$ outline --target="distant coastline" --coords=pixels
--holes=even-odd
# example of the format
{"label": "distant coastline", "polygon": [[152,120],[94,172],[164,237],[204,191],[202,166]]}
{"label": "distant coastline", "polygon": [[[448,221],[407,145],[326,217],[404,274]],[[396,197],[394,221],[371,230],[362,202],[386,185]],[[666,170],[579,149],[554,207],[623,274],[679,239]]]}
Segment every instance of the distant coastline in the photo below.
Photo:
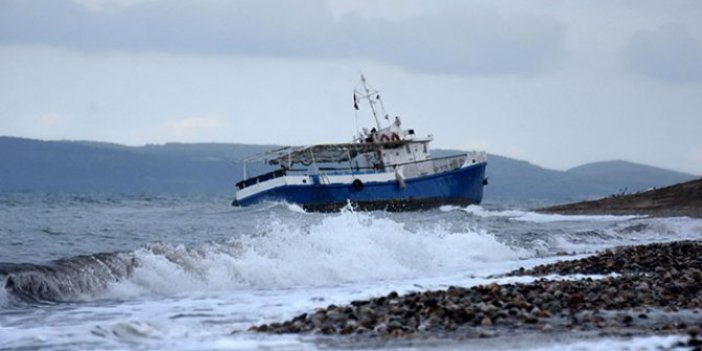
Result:
{"label": "distant coastline", "polygon": [[[133,146],[87,141],[48,141],[0,136],[0,191],[11,192],[156,194],[206,194],[231,195],[234,191],[234,185],[243,176],[243,158],[279,147],[274,145],[257,145],[230,143],[170,143],[159,145]],[[603,197],[623,189],[637,191],[687,181],[699,176],[625,161],[610,161],[590,163],[564,171],[547,169],[524,161],[491,154],[487,174],[489,186],[485,187],[484,204],[513,205],[531,208]],[[269,169],[263,163],[247,163],[248,173],[264,172]],[[436,150],[434,157],[440,157],[457,153],[457,150]]]}
{"label": "distant coastline", "polygon": [[620,215],[645,215],[657,217],[677,217],[682,216],[702,218],[702,178],[695,180],[633,194],[613,195],[601,199],[554,206],[538,209],[537,212],[575,215],[615,214]]}

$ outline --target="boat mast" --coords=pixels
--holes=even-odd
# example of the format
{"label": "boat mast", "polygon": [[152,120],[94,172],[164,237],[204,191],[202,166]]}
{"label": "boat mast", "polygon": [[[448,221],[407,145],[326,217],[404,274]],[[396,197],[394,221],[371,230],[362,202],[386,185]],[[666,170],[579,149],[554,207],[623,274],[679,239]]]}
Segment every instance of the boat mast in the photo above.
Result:
{"label": "boat mast", "polygon": [[[371,93],[366,84],[366,80],[363,74],[361,74],[361,79],[365,93],[366,93],[365,97],[369,102],[370,107],[376,123],[377,129],[377,131],[381,129],[376,110],[375,111],[374,101],[372,97]],[[377,91],[373,93],[377,94]]]}

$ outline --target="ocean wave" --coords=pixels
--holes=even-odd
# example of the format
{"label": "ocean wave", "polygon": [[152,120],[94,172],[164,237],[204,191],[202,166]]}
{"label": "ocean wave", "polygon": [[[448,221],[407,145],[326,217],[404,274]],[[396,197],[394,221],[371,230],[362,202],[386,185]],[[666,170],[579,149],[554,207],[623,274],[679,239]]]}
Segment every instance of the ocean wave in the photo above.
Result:
{"label": "ocean wave", "polygon": [[[355,212],[349,209],[333,214],[308,214],[278,203],[275,211],[256,216],[256,222],[247,226],[246,232],[226,240],[186,245],[167,243],[151,243],[129,251],[80,256],[41,264],[4,263],[0,267],[0,304],[15,300],[38,302],[129,297],[143,295],[172,295],[187,291],[284,288],[304,286],[332,286],[338,284],[420,278],[464,272],[478,274],[494,263],[566,253],[587,253],[618,245],[699,238],[702,234],[702,221],[683,218],[662,219],[657,218],[605,221],[594,227],[590,218],[584,226],[575,221],[553,224],[551,228],[537,221],[527,222],[525,218],[533,219],[533,213],[519,210],[493,211],[476,206],[465,208],[443,208],[419,221],[408,215],[396,215],[383,212]],[[456,211],[469,212],[471,216],[515,220],[514,224],[523,223],[509,231],[505,231],[506,222],[466,219]]]}
{"label": "ocean wave", "polygon": [[492,235],[484,231],[469,229],[459,232],[451,232],[438,224],[426,224],[409,230],[404,224],[378,214],[348,211],[325,216],[320,221],[311,223],[291,222],[274,216],[260,223],[257,232],[222,242],[212,242],[192,247],[159,243],[149,244],[130,252],[76,257],[43,265],[6,265],[0,268],[0,275],[6,276],[6,291],[27,301],[56,301],[99,298],[116,298],[146,294],[171,295],[186,291],[202,291],[240,289],[258,289],[332,285],[353,282],[412,278],[471,268],[478,270],[483,262],[515,260],[530,253],[501,243]]}
{"label": "ocean wave", "polygon": [[257,235],[246,236],[226,243],[211,244],[194,249],[167,245],[152,246],[138,250],[136,254],[140,263],[130,278],[111,287],[111,292],[117,295],[150,293],[167,294],[196,289],[281,288],[297,286],[315,286],[364,281],[405,278],[479,264],[488,261],[515,259],[526,253],[501,243],[488,233],[467,230],[461,233],[452,233],[436,227],[408,231],[402,223],[369,214],[346,211],[325,217],[321,222],[303,226],[296,226],[274,218],[265,224]]}
{"label": "ocean wave", "polygon": [[590,253],[618,246],[645,244],[656,242],[667,242],[683,240],[699,240],[702,236],[702,220],[693,218],[678,217],[674,218],[639,218],[626,221],[620,221],[595,230],[577,231],[564,234],[555,238],[551,245],[567,252]]}
{"label": "ocean wave", "polygon": [[486,218],[491,217],[497,217],[506,218],[510,220],[528,222],[541,223],[576,221],[588,221],[592,222],[609,221],[623,221],[640,218],[644,218],[647,216],[627,215],[572,215],[550,214],[541,213],[523,210],[489,210],[477,205],[470,205],[466,207],[445,206],[440,208],[443,211],[453,211],[458,210],[463,211],[474,216]]}
{"label": "ocean wave", "polygon": [[128,254],[112,253],[103,253],[99,254],[79,256],[68,259],[59,260],[45,264],[20,264],[4,263],[0,264],[0,277],[3,277],[3,285],[6,296],[2,298],[7,303],[14,298],[26,302],[41,303],[89,298],[94,294],[106,288],[108,284],[127,278],[138,263],[135,257]]}

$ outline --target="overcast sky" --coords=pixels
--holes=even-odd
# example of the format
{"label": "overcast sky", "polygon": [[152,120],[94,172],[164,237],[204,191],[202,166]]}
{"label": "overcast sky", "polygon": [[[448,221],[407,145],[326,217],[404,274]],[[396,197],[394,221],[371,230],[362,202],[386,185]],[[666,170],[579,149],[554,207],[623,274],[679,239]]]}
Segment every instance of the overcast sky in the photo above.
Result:
{"label": "overcast sky", "polygon": [[352,107],[352,93],[362,71],[382,95],[389,114],[402,116],[404,126],[435,137],[434,147],[484,150],[560,170],[588,162],[618,158],[702,175],[702,1],[560,1],[268,0],[0,0],[0,135],[47,139],[73,139],[106,141],[134,145],[170,142],[230,142],[272,144],[305,144],[350,141],[359,126],[372,125],[364,105],[357,116]]}

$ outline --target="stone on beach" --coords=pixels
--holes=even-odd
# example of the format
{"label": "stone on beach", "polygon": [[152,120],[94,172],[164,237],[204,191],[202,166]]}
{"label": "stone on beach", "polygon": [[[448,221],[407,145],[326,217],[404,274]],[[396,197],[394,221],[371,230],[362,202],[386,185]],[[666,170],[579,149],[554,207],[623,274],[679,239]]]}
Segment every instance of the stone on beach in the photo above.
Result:
{"label": "stone on beach", "polygon": [[364,334],[396,337],[446,332],[478,337],[488,336],[518,328],[542,332],[558,330],[606,330],[611,333],[624,329],[645,332],[660,332],[701,325],[702,316],[691,314],[686,321],[658,323],[650,311],[677,310],[694,310],[702,308],[702,259],[699,254],[702,250],[702,241],[682,241],[620,248],[577,260],[560,262],[512,272],[507,276],[561,274],[618,274],[598,279],[556,281],[541,279],[528,284],[497,284],[481,285],[468,288],[456,287],[436,291],[412,292],[402,295],[392,292],[386,296],[352,302],[347,306],[331,306],[309,313],[300,315],[287,322],[266,324],[252,327],[252,331],[277,333]]}

